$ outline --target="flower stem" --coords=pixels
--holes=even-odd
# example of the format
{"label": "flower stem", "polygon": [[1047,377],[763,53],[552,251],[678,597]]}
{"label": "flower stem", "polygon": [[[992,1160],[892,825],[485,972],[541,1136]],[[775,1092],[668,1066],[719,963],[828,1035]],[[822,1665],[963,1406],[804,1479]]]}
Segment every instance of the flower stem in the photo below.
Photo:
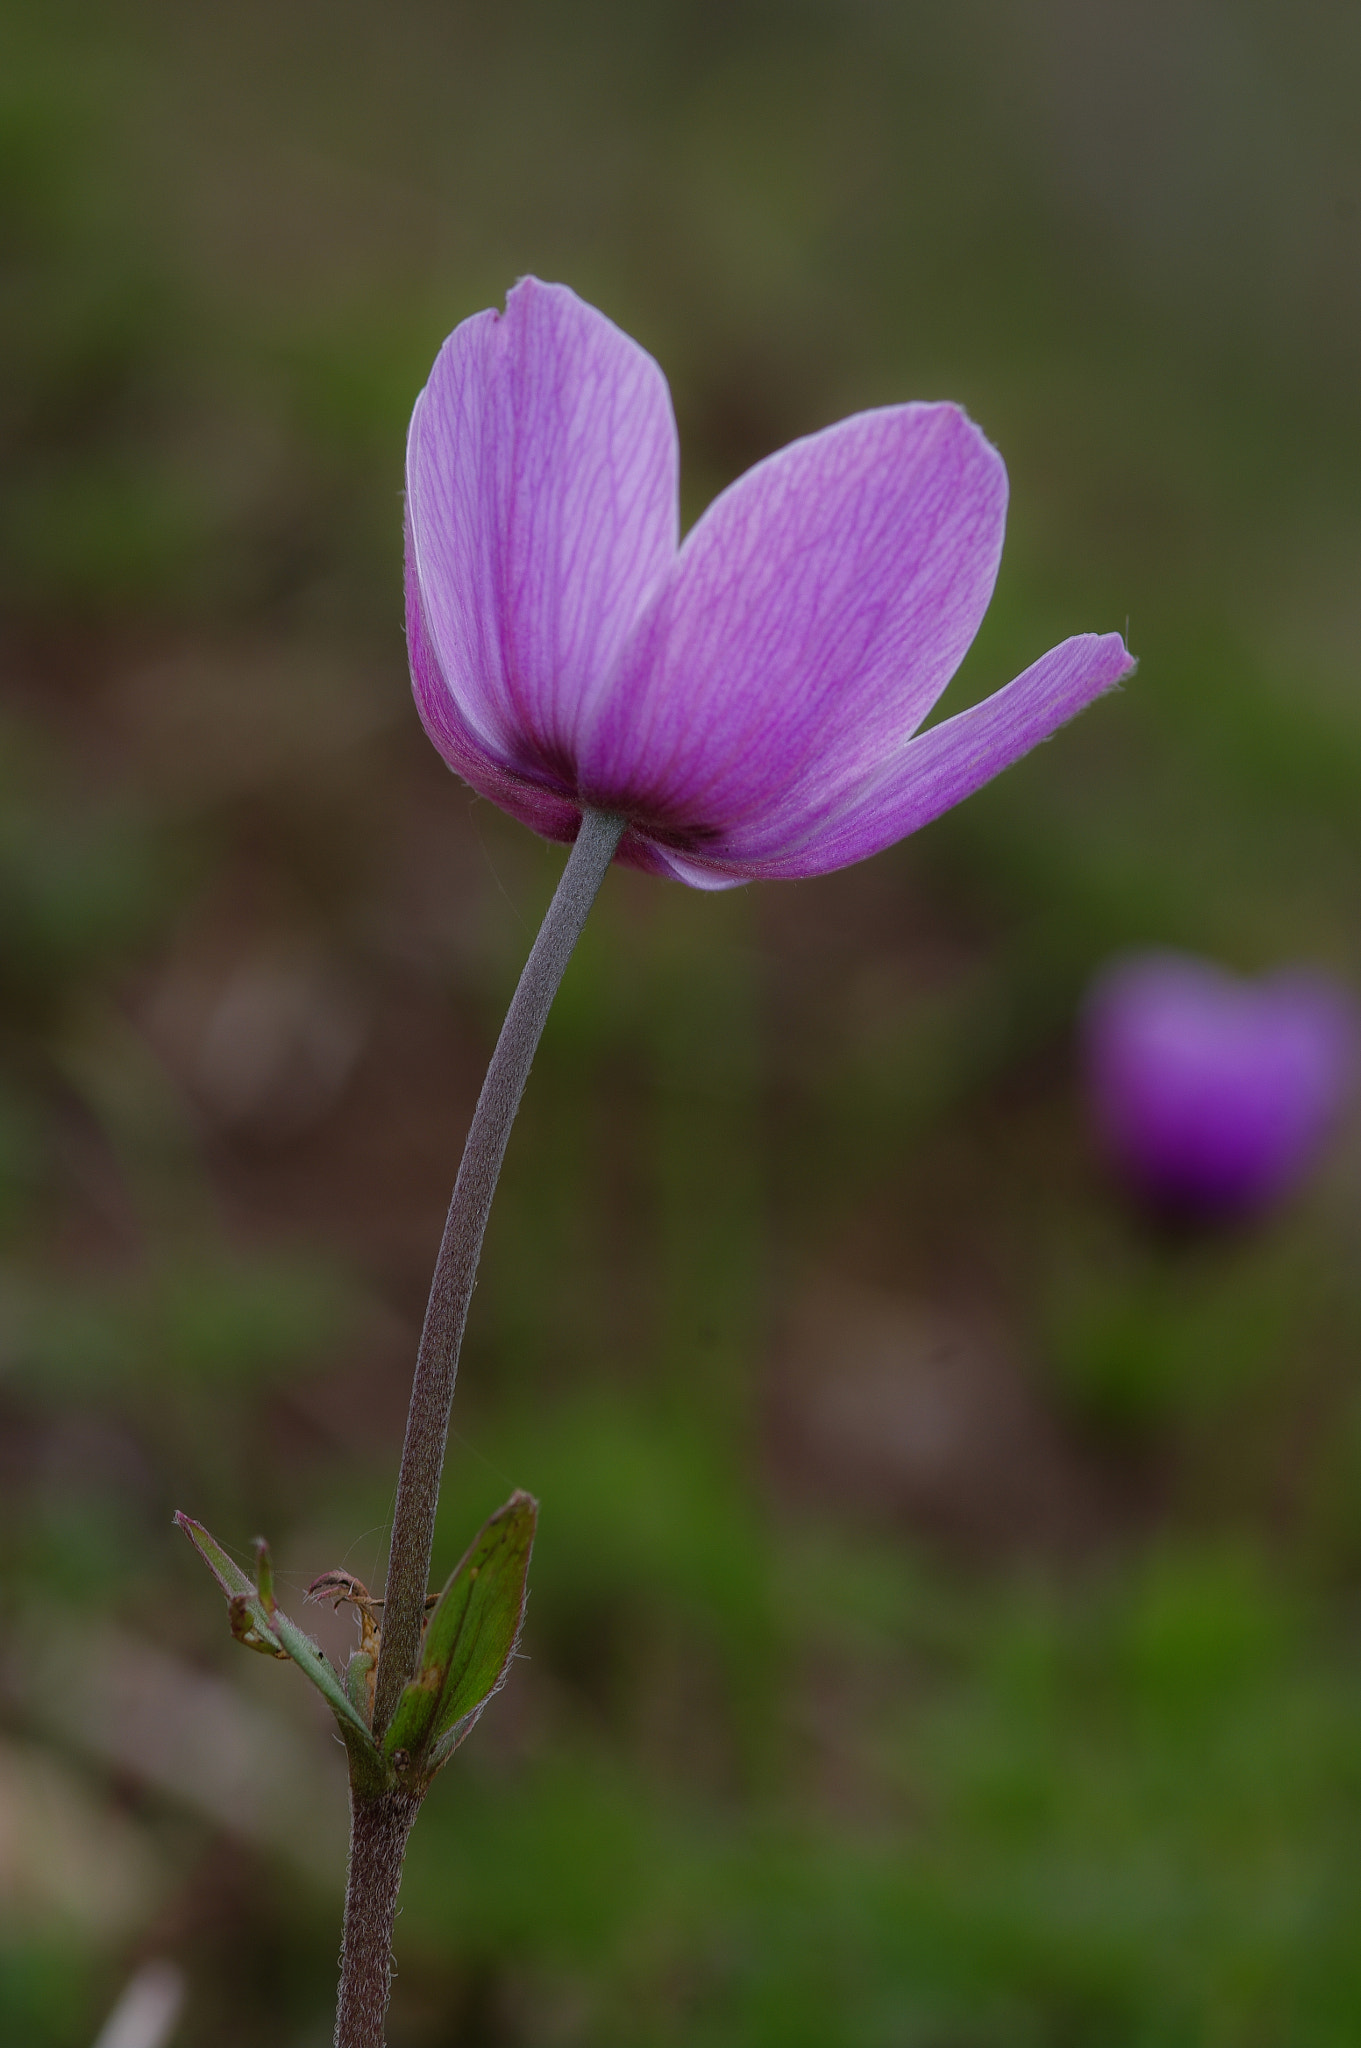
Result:
{"label": "flower stem", "polygon": [[374,1734],[379,1741],[414,1670],[428,1584],[435,1518],[459,1353],[488,1215],[510,1132],[546,1018],[572,952],[623,833],[624,821],[615,815],[587,810],[566,866],[509,1007],[470,1126],[439,1251],[416,1364],[395,1505],[375,1697]]}
{"label": "flower stem", "polygon": [[397,1790],[366,1798],[352,1791],[350,1856],[347,1880],[335,2048],[383,2048],[384,2026],[391,1983],[391,1940],[407,1840],[420,1803],[418,1796]]}
{"label": "flower stem", "polygon": [[[460,1348],[490,1207],[513,1123],[552,1001],[625,826],[622,818],[588,810],[507,1012],[468,1133],[439,1251],[417,1358],[396,1498],[375,1694],[374,1733],[379,1743],[403,1689],[415,1670],[428,1582],[437,1503]],[[350,1845],[335,2048],[382,2048],[391,1976],[391,1940],[406,1845],[420,1803],[418,1795],[398,1789],[364,1797],[352,1789]]]}

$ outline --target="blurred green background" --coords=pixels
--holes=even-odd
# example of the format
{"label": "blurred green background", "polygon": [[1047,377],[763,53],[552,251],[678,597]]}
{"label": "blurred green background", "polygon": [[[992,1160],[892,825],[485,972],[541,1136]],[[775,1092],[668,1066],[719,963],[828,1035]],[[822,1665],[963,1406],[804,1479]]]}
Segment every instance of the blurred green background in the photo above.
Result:
{"label": "blurred green background", "polygon": [[[1087,975],[1120,945],[1184,944],[1247,971],[1302,957],[1361,978],[1361,384],[1361,14],[1351,0],[953,0],[502,0],[502,5],[6,0],[0,47],[0,2038],[26,2048],[86,2044],[139,1959],[168,1954],[189,1972],[184,2048],[319,2048],[329,2040],[344,1842],[344,1768],[321,1706],[288,1671],[234,1649],[218,1595],[169,1522],[181,1505],[240,1553],[267,1529],[293,1613],[310,1576],[337,1563],[378,1581],[415,1335],[459,1145],[493,1033],[562,858],[468,795],[427,748],[409,703],[400,622],[400,500],[405,419],[441,338],[527,271],[569,282],[653,350],[673,382],[690,516],[750,460],[857,407],[915,396],[960,399],[1005,453],[1014,502],[998,598],[950,701],[990,690],[1067,632],[1125,627],[1142,666],[1132,684],[954,815],[859,870],[712,899],[615,872],[551,1022],[502,1185],[463,1364],[436,1569],[517,1483],[543,1498],[525,1662],[427,1802],[399,1920],[393,2048],[1342,2048],[1361,2042],[1361,1155],[1354,1131],[1289,1209],[1241,1234],[1170,1237],[1127,1208],[1092,1154],[1073,1066],[1072,1017]],[[305,1610],[336,1653],[349,1626]]]}

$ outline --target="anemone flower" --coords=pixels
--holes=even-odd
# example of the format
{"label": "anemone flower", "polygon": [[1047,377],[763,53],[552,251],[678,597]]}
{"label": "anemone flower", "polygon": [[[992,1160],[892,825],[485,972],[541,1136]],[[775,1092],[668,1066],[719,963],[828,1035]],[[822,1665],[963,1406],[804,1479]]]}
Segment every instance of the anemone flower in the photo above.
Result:
{"label": "anemone flower", "polygon": [[1240,980],[1208,961],[1165,951],[1119,960],[1096,980],[1085,1006],[1083,1035],[1088,1085],[1097,1132],[1112,1163],[1139,1195],[1161,1207],[1225,1216],[1260,1210],[1289,1192],[1313,1164],[1345,1102],[1356,1067],[1357,1018],[1349,996],[1332,981],[1306,970],[1279,973],[1255,983]]}
{"label": "anemone flower", "polygon": [[922,733],[920,728],[971,645],[993,590],[1003,539],[1008,484],[1002,458],[960,409],[948,403],[895,405],[854,415],[761,461],[720,495],[680,544],[677,437],[667,384],[654,359],[569,289],[525,278],[497,310],[469,318],[446,340],[411,420],[407,474],[407,621],[415,694],[426,730],[446,762],[474,788],[551,840],[573,840],[584,809],[625,818],[618,859],[711,890],[754,878],[816,875],[871,856],[954,805],[1123,678],[1134,665],[1117,633],[1066,639],[993,696]]}

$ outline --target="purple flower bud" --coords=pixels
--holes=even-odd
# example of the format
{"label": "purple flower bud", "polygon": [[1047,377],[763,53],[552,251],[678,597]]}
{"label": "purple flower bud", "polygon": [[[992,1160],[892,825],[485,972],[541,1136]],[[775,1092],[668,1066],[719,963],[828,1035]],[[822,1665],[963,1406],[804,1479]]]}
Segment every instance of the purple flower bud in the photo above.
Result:
{"label": "purple flower bud", "polygon": [[879,851],[959,801],[1128,674],[1134,665],[1119,634],[1068,639],[983,703],[918,732],[976,635],[998,572],[1008,491],[1000,456],[955,405],[910,403],[860,414],[784,448],[732,484],[679,544],[677,437],[666,382],[652,357],[566,288],[528,279],[515,286],[504,308],[467,319],[446,342],[412,416],[407,465],[407,626],[415,696],[428,734],[447,762],[473,787],[550,839],[574,839],[583,806],[625,816],[619,859],[706,888],[829,871]]}
{"label": "purple flower bud", "polygon": [[1305,970],[1282,972],[1256,983],[1240,980],[1208,961],[1162,951],[1120,960],[1100,974],[1087,999],[1083,1023],[1086,1075],[1094,1120],[1104,1149],[1138,1194],[1160,1206],[1209,1215],[1251,1212],[1284,1195],[1309,1169],[1344,1105],[1355,1069],[1358,1027],[1354,1007],[1346,992],[1322,976]]}

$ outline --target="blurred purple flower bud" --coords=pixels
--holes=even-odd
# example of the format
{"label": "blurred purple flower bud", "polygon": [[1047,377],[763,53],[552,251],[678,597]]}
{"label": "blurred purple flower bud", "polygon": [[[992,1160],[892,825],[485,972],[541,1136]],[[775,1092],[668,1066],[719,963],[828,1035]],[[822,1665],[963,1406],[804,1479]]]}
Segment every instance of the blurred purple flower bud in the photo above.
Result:
{"label": "blurred purple flower bud", "polygon": [[1118,961],[1099,976],[1088,997],[1083,1022],[1085,1064],[1093,1115],[1101,1141],[1118,1170],[1145,1199],[1162,1206],[1209,1215],[1251,1212],[1284,1195],[1309,1169],[1345,1103],[1356,1067],[1357,1015],[1350,997],[1336,983],[1306,970],[1283,972],[1255,983],[1240,980],[1207,960],[1159,951]]}
{"label": "blurred purple flower bud", "polygon": [[917,732],[972,643],[993,590],[1003,537],[1008,483],[1001,457],[955,405],[912,403],[860,414],[782,449],[731,485],[678,546],[678,445],[667,385],[654,359],[568,289],[525,278],[505,306],[467,319],[446,342],[412,416],[407,467],[407,620],[415,696],[428,734],[447,762],[474,788],[550,839],[574,839],[583,806],[625,816],[619,859],[712,890],[758,876],[806,876],[841,867],[882,849],[958,802],[1127,675],[1134,665],[1119,634],[1069,638],[992,697],[921,735]]}

